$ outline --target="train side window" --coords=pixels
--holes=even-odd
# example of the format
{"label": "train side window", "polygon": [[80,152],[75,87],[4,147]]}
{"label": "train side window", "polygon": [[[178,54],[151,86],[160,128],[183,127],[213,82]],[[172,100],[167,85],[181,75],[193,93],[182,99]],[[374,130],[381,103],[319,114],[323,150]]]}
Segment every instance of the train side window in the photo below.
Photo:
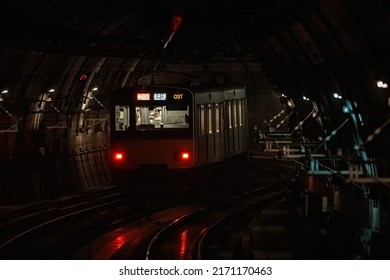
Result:
{"label": "train side window", "polygon": [[116,105],[115,108],[115,131],[125,131],[129,129],[130,121],[130,107],[125,105]]}
{"label": "train side window", "polygon": [[242,109],[243,104],[242,100],[238,100],[238,120],[240,128],[242,125],[243,127],[243,118],[242,111],[243,107]]}
{"label": "train side window", "polygon": [[228,121],[229,129],[233,128],[232,127],[232,114],[231,101],[229,101],[227,102],[228,112]]}
{"label": "train side window", "polygon": [[220,132],[220,106],[217,102],[215,105],[215,132],[218,133]]}
{"label": "train side window", "polygon": [[204,105],[200,105],[199,108],[200,112],[199,110],[200,118],[200,131],[203,136],[205,133],[205,110]]}
{"label": "train side window", "polygon": [[207,105],[208,109],[208,134],[212,134],[213,132],[213,117],[212,110],[213,112],[212,104],[209,104]]}
{"label": "train side window", "polygon": [[233,100],[233,125],[235,127],[237,127],[237,100]]}

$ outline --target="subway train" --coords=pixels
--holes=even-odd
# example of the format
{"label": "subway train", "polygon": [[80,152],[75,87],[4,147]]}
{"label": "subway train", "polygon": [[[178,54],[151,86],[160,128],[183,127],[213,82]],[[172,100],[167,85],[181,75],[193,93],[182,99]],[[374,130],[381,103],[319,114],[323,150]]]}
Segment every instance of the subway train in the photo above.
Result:
{"label": "subway train", "polygon": [[111,94],[110,110],[111,166],[114,180],[120,184],[137,175],[144,176],[148,178],[164,175],[176,179],[178,174],[184,174],[185,178],[189,180],[188,174],[200,175],[194,170],[208,170],[212,165],[239,158],[246,158],[247,144],[247,118],[246,87],[237,83],[227,82],[223,79],[200,81],[186,74],[154,73],[139,80],[138,85],[125,87],[116,90]]}

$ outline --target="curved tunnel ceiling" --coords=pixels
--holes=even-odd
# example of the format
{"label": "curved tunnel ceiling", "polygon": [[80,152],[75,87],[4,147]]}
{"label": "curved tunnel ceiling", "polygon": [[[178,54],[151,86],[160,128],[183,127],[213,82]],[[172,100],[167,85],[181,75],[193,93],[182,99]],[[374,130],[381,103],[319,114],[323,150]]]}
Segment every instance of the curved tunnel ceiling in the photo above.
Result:
{"label": "curved tunnel ceiling", "polygon": [[[130,83],[146,72],[162,69],[169,63],[187,64],[192,63],[256,62],[260,64],[277,93],[282,93],[293,99],[297,107],[308,110],[301,97],[307,97],[314,101],[328,120],[330,130],[338,126],[344,118],[341,113],[342,107],[333,97],[333,93],[338,93],[350,102],[352,109],[357,110],[364,126],[360,127],[365,138],[389,119],[389,89],[376,86],[379,80],[389,84],[390,43],[388,39],[390,30],[389,1],[319,0],[312,1],[272,0],[263,1],[231,0],[227,1],[177,0],[119,0],[103,1],[30,1],[16,0],[2,9],[0,49],[0,88],[9,90],[3,97],[10,111],[16,116],[22,111],[37,105],[33,102],[46,98],[42,94],[52,87],[58,89],[55,95],[59,112],[71,112],[79,107],[80,99],[85,100],[85,90],[98,84],[103,96],[98,96],[103,105],[107,104],[108,94],[112,88]],[[385,126],[377,140],[378,153],[388,152],[389,129]],[[88,75],[88,79],[80,84],[82,74]]]}

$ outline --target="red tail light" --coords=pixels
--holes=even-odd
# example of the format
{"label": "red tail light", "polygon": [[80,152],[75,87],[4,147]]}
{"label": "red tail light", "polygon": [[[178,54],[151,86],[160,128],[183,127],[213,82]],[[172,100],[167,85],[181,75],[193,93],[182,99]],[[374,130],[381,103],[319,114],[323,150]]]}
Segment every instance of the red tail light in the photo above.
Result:
{"label": "red tail light", "polygon": [[181,152],[180,155],[180,159],[183,160],[189,160],[190,158],[190,153],[188,152]]}
{"label": "red tail light", "polygon": [[117,161],[119,161],[123,160],[124,157],[123,153],[117,152],[119,153],[115,153],[114,155],[114,159]]}
{"label": "red tail light", "polygon": [[188,150],[176,150],[173,155],[174,160],[177,161],[188,161],[192,160],[192,153]]}

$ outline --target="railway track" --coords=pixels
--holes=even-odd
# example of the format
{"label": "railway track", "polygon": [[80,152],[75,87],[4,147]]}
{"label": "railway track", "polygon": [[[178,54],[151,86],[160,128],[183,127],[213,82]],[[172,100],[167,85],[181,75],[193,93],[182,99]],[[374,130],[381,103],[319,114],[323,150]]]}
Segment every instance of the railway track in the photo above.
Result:
{"label": "railway track", "polygon": [[[88,242],[96,236],[128,222],[149,215],[160,207],[161,203],[167,202],[166,197],[134,198],[129,197],[129,194],[118,191],[89,200],[87,197],[76,203],[74,201],[44,209],[38,209],[28,214],[19,217],[11,222],[5,222],[1,224],[2,232],[0,242],[0,259],[66,259],[75,250],[83,244]],[[152,203],[153,207],[146,207]]]}
{"label": "railway track", "polygon": [[[248,223],[262,209],[274,201],[284,196],[285,189],[293,175],[293,168],[290,164],[285,166],[281,176],[273,179],[259,180],[252,174],[259,166],[253,166],[253,170],[248,169],[246,174],[254,180],[244,183],[252,185],[242,185],[235,187],[230,186],[226,188],[219,186],[216,191],[205,192],[191,194],[185,199],[177,199],[178,203],[170,208],[166,208],[161,211],[128,224],[95,238],[91,244],[86,244],[78,250],[72,258],[79,259],[89,258],[94,259],[175,259],[208,258],[197,254],[203,250],[197,249],[197,242],[203,238],[198,232],[206,233],[210,236],[219,228],[216,224],[224,225],[221,220],[230,221],[235,224],[238,219],[240,224],[244,220]],[[199,246],[203,247],[212,239],[204,237]],[[267,172],[276,172],[276,167],[270,169],[270,165],[266,165]],[[264,172],[258,171],[257,177],[264,176]],[[238,189],[247,190],[246,192],[237,194]],[[186,221],[191,221],[195,225],[186,225]],[[237,231],[231,235],[238,235]]]}
{"label": "railway track", "polygon": [[277,200],[282,199],[285,193],[285,187],[276,186],[268,186],[261,191],[249,192],[222,203],[202,208],[173,221],[160,230],[149,243],[145,258],[150,259],[218,259],[222,258],[227,259],[240,258],[240,256],[233,254],[240,243],[241,236],[238,229],[244,230],[253,218],[263,209]]}
{"label": "railway track", "polygon": [[[246,185],[231,189],[218,188],[212,191],[172,193],[164,194],[158,193],[135,197],[119,192],[93,199],[82,200],[77,203],[56,207],[52,210],[46,209],[38,213],[33,213],[13,224],[4,226],[0,240],[0,259],[150,259],[154,258],[169,259],[220,258],[207,248],[216,247],[212,244],[219,232],[226,231],[228,221],[232,224],[245,220],[250,221],[250,217],[267,205],[283,196],[284,189],[291,176],[287,171],[291,166],[285,168],[282,178],[261,180],[262,186],[254,190],[253,184],[259,185],[257,179],[251,181],[252,186]],[[165,249],[172,245],[173,239],[180,243],[177,251]],[[247,169],[250,178],[258,167],[254,166],[252,170]],[[240,189],[247,191],[238,195]],[[264,172],[259,172],[258,176],[263,176]]]}

